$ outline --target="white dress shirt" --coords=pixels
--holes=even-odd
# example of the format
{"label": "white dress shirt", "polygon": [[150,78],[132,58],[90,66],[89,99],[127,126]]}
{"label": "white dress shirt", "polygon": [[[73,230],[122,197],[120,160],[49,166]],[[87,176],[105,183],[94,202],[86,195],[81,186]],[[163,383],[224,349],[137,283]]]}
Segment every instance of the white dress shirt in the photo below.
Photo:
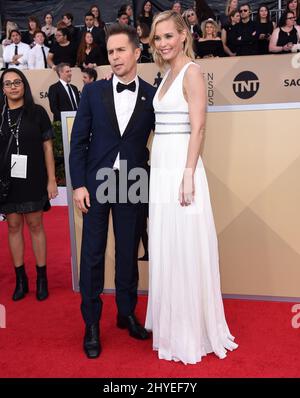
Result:
{"label": "white dress shirt", "polygon": [[[59,79],[60,81],[63,85],[67,94],[68,94],[68,96],[70,99],[71,103],[72,103],[69,93],[69,91],[67,85],[68,83],[67,83],[61,79]],[[72,88],[70,83],[69,83],[71,90],[73,97],[74,100],[76,105],[77,105],[78,108],[78,105],[77,100],[74,92]]]}
{"label": "white dress shirt", "polygon": [[[125,90],[120,93],[117,92],[116,88],[118,82],[125,84],[114,75],[112,83],[113,83],[113,92],[115,109],[118,123],[121,136],[122,136],[126,128],[134,110],[136,104],[139,86],[139,81],[137,76],[131,82],[125,83],[130,84],[134,80],[136,84],[136,88],[135,93],[129,90]],[[120,163],[119,152],[118,154],[113,167],[115,169],[119,169]]]}
{"label": "white dress shirt", "polygon": [[[35,46],[31,49],[30,50],[28,56],[28,69],[45,69],[44,56],[43,58],[42,46],[39,44],[35,44]],[[44,45],[43,44],[46,60],[47,62],[47,57],[49,52],[49,48]]]}
{"label": "white dress shirt", "polygon": [[17,43],[18,50],[18,54],[23,56],[18,59],[19,65],[15,65],[12,61],[13,57],[15,54],[15,48],[16,44],[13,43],[5,47],[3,53],[3,58],[4,62],[8,64],[8,68],[27,69],[28,67],[28,55],[30,50],[30,46],[29,45],[22,42]]}

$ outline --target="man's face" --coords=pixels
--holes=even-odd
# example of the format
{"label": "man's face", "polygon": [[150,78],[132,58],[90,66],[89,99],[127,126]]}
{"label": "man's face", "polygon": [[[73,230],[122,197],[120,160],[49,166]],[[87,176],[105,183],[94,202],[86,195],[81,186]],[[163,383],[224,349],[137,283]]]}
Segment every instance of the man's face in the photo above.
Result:
{"label": "man's face", "polygon": [[250,11],[249,6],[245,5],[240,7],[240,12],[241,18],[242,20],[247,19],[250,17]]}
{"label": "man's face", "polygon": [[85,85],[89,83],[91,83],[95,80],[94,79],[90,77],[87,73],[83,72],[82,77],[84,86]]}
{"label": "man's face", "polygon": [[128,26],[129,20],[128,15],[126,14],[122,14],[119,18],[119,20],[118,18],[119,23],[123,24],[127,24]]}
{"label": "man's face", "polygon": [[45,40],[44,37],[43,33],[36,33],[34,39],[35,43],[40,44],[38,45],[43,45]]}
{"label": "man's face", "polygon": [[71,81],[72,75],[72,71],[70,67],[69,66],[65,66],[60,72],[59,74],[60,78],[61,79],[67,83],[70,83]]}
{"label": "man's face", "polygon": [[132,76],[134,77],[136,73],[137,61],[140,56],[140,48],[134,48],[133,44],[129,40],[128,36],[122,33],[110,36],[107,43],[108,58],[113,71],[118,77],[123,78],[126,82],[126,78]]}
{"label": "man's face", "polygon": [[19,33],[15,32],[14,31],[11,35],[11,41],[15,44],[16,44],[20,43],[21,39],[21,37]]}
{"label": "man's face", "polygon": [[62,20],[63,20],[64,23],[68,26],[70,26],[72,24],[72,20],[70,19],[65,15],[64,15]]}
{"label": "man's face", "polygon": [[92,28],[94,25],[94,17],[90,16],[86,16],[85,19],[85,24],[87,28]]}

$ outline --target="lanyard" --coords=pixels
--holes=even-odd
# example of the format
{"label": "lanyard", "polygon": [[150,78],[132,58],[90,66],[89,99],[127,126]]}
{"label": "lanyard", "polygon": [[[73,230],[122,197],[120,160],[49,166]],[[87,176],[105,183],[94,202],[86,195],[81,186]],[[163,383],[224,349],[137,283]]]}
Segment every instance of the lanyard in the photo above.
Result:
{"label": "lanyard", "polygon": [[19,155],[19,131],[22,118],[23,114],[23,108],[18,118],[15,123],[12,123],[9,109],[7,109],[8,125],[11,133],[14,137],[16,139],[17,151],[17,155]]}

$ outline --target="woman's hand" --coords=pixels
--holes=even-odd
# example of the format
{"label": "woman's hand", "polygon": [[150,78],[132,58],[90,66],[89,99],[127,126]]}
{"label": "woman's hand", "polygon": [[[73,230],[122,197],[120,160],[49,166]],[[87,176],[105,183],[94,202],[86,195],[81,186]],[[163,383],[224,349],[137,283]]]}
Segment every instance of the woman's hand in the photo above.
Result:
{"label": "woman's hand", "polygon": [[179,190],[179,201],[182,207],[183,206],[187,206],[191,205],[194,200],[195,189],[194,186],[194,178],[193,174],[191,170],[186,170],[184,173],[182,181]]}
{"label": "woman's hand", "polygon": [[51,181],[48,181],[47,189],[48,193],[48,196],[49,200],[52,199],[56,198],[58,195],[58,191],[57,184],[55,180]]}

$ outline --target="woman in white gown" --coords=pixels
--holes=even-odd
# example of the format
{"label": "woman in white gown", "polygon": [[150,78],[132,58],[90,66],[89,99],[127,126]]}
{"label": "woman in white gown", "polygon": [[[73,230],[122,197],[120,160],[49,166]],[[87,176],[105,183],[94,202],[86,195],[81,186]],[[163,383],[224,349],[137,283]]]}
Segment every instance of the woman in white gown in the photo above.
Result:
{"label": "woman in white gown", "polygon": [[227,350],[234,350],[237,346],[227,326],[221,295],[217,239],[205,171],[200,155],[200,148],[205,126],[206,98],[206,90],[200,67],[193,62],[192,38],[181,16],[173,11],[166,11],[157,15],[153,23],[150,40],[155,61],[160,67],[169,66],[163,80],[158,89],[153,102],[156,115],[156,126],[151,155],[150,203],[149,210],[149,262],[150,268],[148,305],[145,327],[153,332],[153,349],[158,351],[159,358],[193,364],[200,362],[203,355],[213,352],[220,358],[225,358]]}

